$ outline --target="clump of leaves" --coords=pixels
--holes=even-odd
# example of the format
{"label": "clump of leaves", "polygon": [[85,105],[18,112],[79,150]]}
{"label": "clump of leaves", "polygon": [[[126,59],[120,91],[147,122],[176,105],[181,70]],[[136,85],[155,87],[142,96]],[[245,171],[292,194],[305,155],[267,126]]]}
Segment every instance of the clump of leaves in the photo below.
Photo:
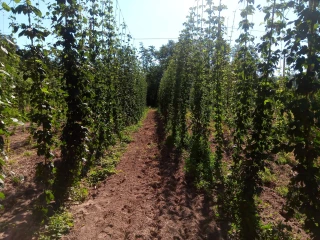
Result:
{"label": "clump of leaves", "polygon": [[89,194],[88,189],[85,187],[84,187],[79,184],[71,188],[70,191],[69,197],[74,201],[80,202],[84,202]]}
{"label": "clump of leaves", "polygon": [[101,181],[105,180],[106,177],[111,175],[115,173],[116,173],[114,167],[105,168],[97,167],[98,168],[93,168],[93,169],[89,171],[87,178],[87,179],[91,186],[92,184],[93,186],[97,184]]}
{"label": "clump of leaves", "polygon": [[275,182],[276,180],[276,175],[272,173],[270,169],[266,167],[264,167],[264,171],[259,172],[259,175],[261,179],[264,184],[269,185]]}
{"label": "clump of leaves", "polygon": [[278,188],[277,186],[275,190],[280,196],[285,197],[286,197],[289,191],[288,187],[286,186],[278,186]]}
{"label": "clump of leaves", "polygon": [[56,213],[48,219],[48,223],[44,226],[44,230],[39,233],[39,240],[54,240],[59,239],[65,234],[69,232],[70,230],[74,225],[73,219],[71,213],[65,211],[61,211]]}
{"label": "clump of leaves", "polygon": [[281,165],[283,165],[287,164],[291,166],[295,166],[297,163],[294,157],[293,153],[289,152],[288,153],[283,151],[282,151],[278,153],[276,162]]}
{"label": "clump of leaves", "polygon": [[295,239],[293,234],[291,226],[285,224],[281,222],[278,223],[273,223],[261,224],[261,231],[260,235],[261,239],[284,240],[290,240]]}

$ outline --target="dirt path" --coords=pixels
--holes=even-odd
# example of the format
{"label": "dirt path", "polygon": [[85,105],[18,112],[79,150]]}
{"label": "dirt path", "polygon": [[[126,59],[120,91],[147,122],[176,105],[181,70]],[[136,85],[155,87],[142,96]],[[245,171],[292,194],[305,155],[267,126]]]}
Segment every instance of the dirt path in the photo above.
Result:
{"label": "dirt path", "polygon": [[80,205],[72,207],[75,219],[75,227],[69,235],[63,239],[77,239],[81,240],[98,239],[181,239],[221,239],[220,232],[213,219],[210,201],[186,184],[183,168],[183,164],[180,160],[180,156],[171,149],[163,145],[163,130],[156,111],[150,110],[141,128],[134,136],[134,141],[128,145],[128,150],[123,156],[117,168],[119,174],[114,175],[107,179],[104,185],[91,193],[91,199]]}

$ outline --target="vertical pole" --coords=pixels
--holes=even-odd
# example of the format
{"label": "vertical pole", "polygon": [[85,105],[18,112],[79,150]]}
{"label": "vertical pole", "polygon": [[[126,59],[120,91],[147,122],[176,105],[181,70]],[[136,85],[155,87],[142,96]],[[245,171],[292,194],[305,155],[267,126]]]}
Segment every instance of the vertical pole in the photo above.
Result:
{"label": "vertical pole", "polygon": [[231,30],[230,41],[229,39],[229,44],[231,47],[231,44],[233,33],[235,21],[235,19],[236,9],[234,12],[233,22]]}
{"label": "vertical pole", "polygon": [[201,20],[201,32],[203,32],[203,24],[202,26],[203,21],[203,17],[204,9],[203,0],[202,1],[202,7],[201,5],[202,9]]}

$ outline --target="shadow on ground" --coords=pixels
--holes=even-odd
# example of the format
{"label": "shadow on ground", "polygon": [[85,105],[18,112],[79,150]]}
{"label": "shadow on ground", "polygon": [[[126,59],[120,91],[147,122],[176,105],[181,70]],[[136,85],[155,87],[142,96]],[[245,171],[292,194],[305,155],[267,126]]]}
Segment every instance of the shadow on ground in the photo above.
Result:
{"label": "shadow on ground", "polygon": [[190,180],[186,178],[184,168],[184,157],[182,151],[176,148],[166,140],[166,136],[164,126],[158,112],[155,116],[155,121],[157,125],[157,132],[160,154],[158,158],[158,166],[161,178],[161,187],[159,190],[157,195],[158,201],[162,203],[159,217],[161,218],[161,213],[165,211],[172,216],[172,222],[181,221],[184,226],[180,232],[180,236],[173,239],[223,239],[222,234],[215,221],[215,217],[211,207],[214,205],[212,196],[203,192],[198,191],[192,184]]}
{"label": "shadow on ground", "polygon": [[0,211],[1,216],[0,229],[0,238],[8,240],[19,240],[17,239],[29,240],[34,239],[35,234],[40,230],[41,224],[34,214],[33,210],[42,191],[30,186],[22,186],[17,188],[15,193],[8,195],[2,203],[4,207],[4,209]]}

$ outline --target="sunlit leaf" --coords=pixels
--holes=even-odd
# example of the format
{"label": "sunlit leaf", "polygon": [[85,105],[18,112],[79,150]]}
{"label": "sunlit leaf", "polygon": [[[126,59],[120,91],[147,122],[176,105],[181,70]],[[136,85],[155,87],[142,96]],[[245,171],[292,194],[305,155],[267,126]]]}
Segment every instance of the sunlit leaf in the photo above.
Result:
{"label": "sunlit leaf", "polygon": [[7,54],[8,54],[8,53],[7,49],[2,46],[1,47],[0,46],[1,50]]}
{"label": "sunlit leaf", "polygon": [[4,10],[9,11],[7,12],[11,11],[10,5],[9,7],[5,2],[2,2],[2,6]]}

